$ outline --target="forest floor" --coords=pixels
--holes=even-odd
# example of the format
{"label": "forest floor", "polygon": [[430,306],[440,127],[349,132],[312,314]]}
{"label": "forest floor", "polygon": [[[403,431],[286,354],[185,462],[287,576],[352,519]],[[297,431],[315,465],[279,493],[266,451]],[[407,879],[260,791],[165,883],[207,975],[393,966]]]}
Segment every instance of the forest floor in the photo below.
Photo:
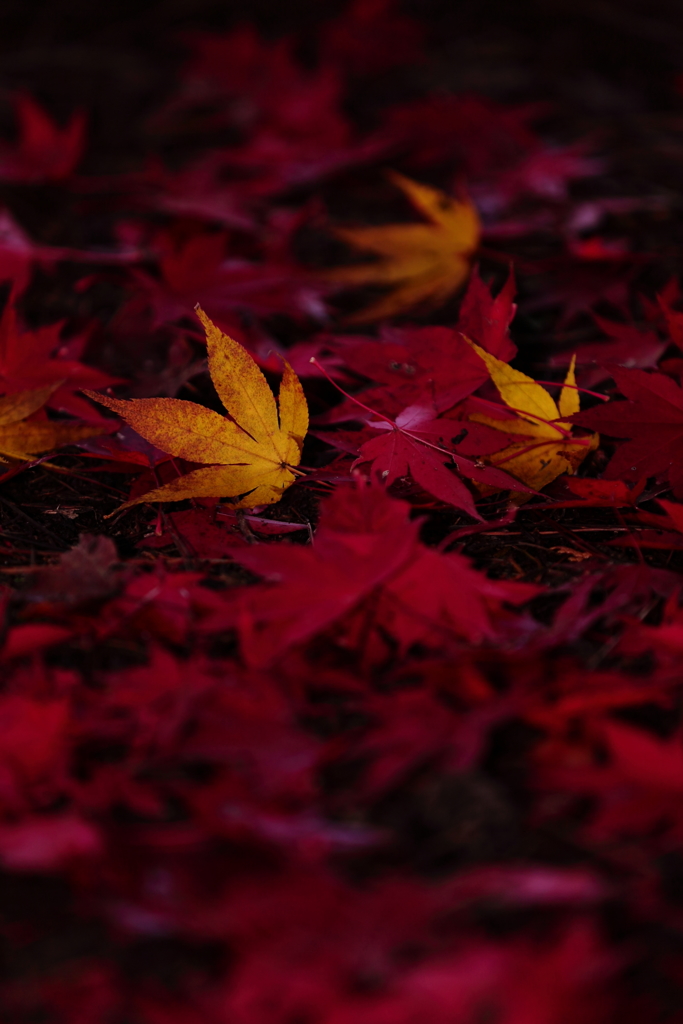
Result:
{"label": "forest floor", "polygon": [[[0,530],[0,1017],[9,1024],[443,1024],[683,1021],[683,611],[683,23],[675,0],[599,0],[309,3],[119,2],[106,12],[80,0],[0,1]],[[175,398],[232,418],[243,435],[253,381],[279,388],[285,359],[301,381],[311,423],[279,501],[194,489],[175,505],[143,495],[217,460],[204,418],[190,441]],[[389,254],[404,269],[381,284],[374,259],[350,235],[394,225]],[[194,314],[196,304],[250,356],[225,368]],[[267,386],[256,406],[276,410]]]}

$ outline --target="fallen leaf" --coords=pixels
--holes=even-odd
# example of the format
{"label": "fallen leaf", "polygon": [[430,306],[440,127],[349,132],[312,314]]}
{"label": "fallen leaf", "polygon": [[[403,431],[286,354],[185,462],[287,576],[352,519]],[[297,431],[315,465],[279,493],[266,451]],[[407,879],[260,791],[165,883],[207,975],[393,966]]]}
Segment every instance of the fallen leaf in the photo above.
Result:
{"label": "fallen leaf", "polygon": [[567,241],[564,251],[535,263],[535,271],[546,276],[546,284],[524,305],[527,312],[559,307],[561,311],[556,329],[560,331],[585,312],[592,317],[595,310],[610,304],[626,320],[629,316],[629,296],[632,283],[639,269],[648,259],[647,254],[626,252],[621,249],[610,248],[599,239],[589,239],[590,245],[578,246]]}
{"label": "fallen leaf", "polygon": [[85,347],[87,337],[77,337],[64,341],[62,337],[63,323],[55,323],[29,331],[21,324],[16,307],[16,294],[9,299],[0,319],[0,383],[4,392],[9,393],[50,386],[52,391],[45,404],[49,407],[82,419],[93,421],[93,408],[86,400],[73,393],[85,386],[96,390],[122,381],[82,362],[78,358]]}
{"label": "fallen leaf", "polygon": [[[268,42],[249,24],[223,35],[203,34],[193,39],[194,57],[186,72],[186,91],[168,105],[159,127],[178,131],[172,117],[194,107],[193,116],[214,127],[237,127],[245,137],[243,143],[215,150],[211,155],[216,169],[216,184],[228,177],[230,190],[246,199],[265,196],[317,180],[342,168],[371,160],[384,152],[390,140],[384,132],[358,138],[343,108],[343,81],[341,69],[325,59],[314,69],[300,65],[291,37]],[[207,100],[214,112],[207,114]]]}
{"label": "fallen leaf", "polygon": [[0,398],[0,462],[6,462],[10,459],[26,461],[41,453],[103,433],[103,426],[77,423],[27,419],[42,408],[55,390],[54,386],[28,390]]}
{"label": "fallen leaf", "polygon": [[[491,579],[471,567],[470,560],[456,552],[444,554],[428,550],[417,538],[417,523],[409,520],[409,505],[391,498],[381,486],[339,487],[324,503],[314,545],[253,545],[231,551],[234,560],[265,579],[262,584],[236,591],[204,626],[209,631],[231,627],[238,629],[245,658],[250,665],[264,666],[281,657],[291,648],[336,623],[341,636],[346,628],[345,649],[366,645],[376,630],[382,636],[390,634],[403,652],[419,642],[437,648],[462,636],[475,645],[496,639],[510,614],[503,610],[504,601],[517,606],[540,593],[538,586]],[[343,626],[340,620],[356,610],[362,624],[356,633],[352,621]],[[369,606],[361,603],[372,594]]]}
{"label": "fallen leaf", "polygon": [[0,181],[30,183],[61,180],[69,176],[81,159],[85,146],[86,118],[84,112],[76,112],[64,128],[58,126],[29,94],[20,94],[15,97],[14,102],[20,137],[17,143],[0,142]]}
{"label": "fallen leaf", "polygon": [[546,390],[530,377],[514,369],[471,341],[472,346],[487,366],[492,380],[506,405],[519,415],[517,419],[492,417],[476,412],[469,415],[472,420],[513,435],[521,435],[520,439],[485,459],[493,466],[504,466],[505,470],[535,490],[540,490],[562,473],[573,474],[588,453],[597,447],[598,435],[593,434],[586,438],[571,438],[571,424],[562,420],[578,412],[580,401],[575,381],[574,360],[570,366],[557,404]]}
{"label": "fallen leaf", "polygon": [[[664,511],[664,516],[641,510],[636,513],[636,519],[639,524],[654,527],[654,530],[642,529],[635,533],[625,534],[610,541],[611,545],[637,548],[657,548],[667,550],[680,550],[683,546],[683,505],[663,499],[658,499],[658,503]],[[625,486],[620,480],[613,483]]]}
{"label": "fallen leaf", "polygon": [[510,337],[510,327],[517,310],[515,277],[511,266],[505,283],[495,297],[490,286],[481,278],[478,266],[475,265],[461,302],[456,330],[462,335],[475,341],[498,358],[509,361],[516,355],[517,349]]}
{"label": "fallen leaf", "polygon": [[480,224],[476,210],[471,202],[458,200],[441,191],[393,172],[390,177],[428,222],[420,224],[410,223],[358,228],[338,228],[335,233],[350,245],[382,257],[379,261],[332,269],[325,272],[326,279],[339,284],[353,286],[376,285],[395,286],[389,294],[347,319],[347,323],[363,323],[402,314],[420,305],[434,307],[441,305],[465,282],[469,274],[471,259],[479,244]]}
{"label": "fallen leaf", "polygon": [[[499,358],[509,362],[517,353],[509,334],[509,326],[515,314],[513,274],[495,297],[480,276],[475,265],[462,300],[456,329],[444,326],[384,326],[378,338],[353,335],[329,338],[329,346],[344,368],[373,380],[377,386],[364,392],[364,402],[378,412],[394,417],[408,406],[425,404],[428,395],[436,413],[443,413],[474,392],[488,379],[488,370],[464,338],[472,339]],[[358,406],[348,400],[333,408],[325,418],[325,422],[339,422],[349,419],[365,418]],[[338,368],[331,373],[339,376]]]}
{"label": "fallen leaf", "polygon": [[219,497],[240,498],[233,507],[251,508],[276,502],[296,478],[292,468],[299,464],[303,442],[308,426],[308,408],[298,377],[286,362],[279,395],[279,408],[263,374],[247,351],[237,342],[221,332],[198,306],[197,315],[206,329],[209,370],[216,389],[232,420],[195,403],[169,398],[118,400],[86,391],[89,396],[117,413],[148,441],[175,456],[208,465],[124,503],[119,510],[141,502],[176,501],[196,497]]}
{"label": "fallen leaf", "polygon": [[109,537],[81,534],[77,545],[61,555],[58,565],[44,567],[33,577],[27,590],[27,598],[33,603],[63,604],[74,607],[93,601],[101,600],[112,595],[116,589],[118,581],[114,570],[118,558],[115,543]]}
{"label": "fallen leaf", "polygon": [[[371,424],[384,433],[367,441],[360,448],[357,463],[372,462],[373,472],[388,486],[396,480],[409,474],[417,484],[440,500],[461,509],[481,522],[481,518],[475,507],[473,496],[459,477],[449,466],[467,478],[497,490],[515,488],[515,480],[504,472],[470,459],[453,450],[452,444],[462,435],[464,440],[468,432],[457,420],[434,419],[429,410],[414,406],[401,413],[394,423],[387,421]],[[501,437],[501,447],[506,442]]]}
{"label": "fallen leaf", "polygon": [[624,402],[611,402],[607,405],[582,412],[574,421],[614,437],[630,439],[618,448],[607,467],[605,476],[610,479],[620,479],[633,482],[643,477],[666,475],[676,497],[683,497],[683,390],[670,378],[660,372],[648,373],[642,370],[613,368],[612,374],[619,390],[628,400]]}
{"label": "fallen leaf", "polygon": [[570,491],[580,499],[574,502],[561,502],[553,507],[617,507],[633,506],[644,489],[645,483],[644,478],[632,488],[620,480],[597,480],[585,478],[570,478],[566,482]]}
{"label": "fallen leaf", "polygon": [[443,642],[444,632],[449,631],[475,644],[499,638],[498,620],[502,619],[502,604],[519,605],[540,593],[542,588],[532,584],[501,580],[492,580],[473,568],[466,557],[456,552],[444,553],[422,549],[411,562],[404,567],[386,583],[377,612],[378,619],[386,630],[395,637],[401,653],[405,654],[413,643],[438,648]]}
{"label": "fallen leaf", "polygon": [[286,252],[288,232],[279,225],[271,224],[271,233],[282,236],[282,252],[267,252],[259,262],[227,254],[227,233],[204,232],[185,237],[176,235],[171,231],[160,231],[153,243],[157,255],[159,274],[153,275],[141,268],[135,268],[131,275],[134,293],[129,306],[133,314],[142,305],[148,304],[152,313],[152,324],[156,327],[190,315],[197,302],[218,321],[243,308],[260,315],[279,313],[300,318],[322,310],[320,294],[323,288],[319,280],[315,285],[308,274],[294,264]]}
{"label": "fallen leaf", "polygon": [[[653,330],[644,331],[632,324],[610,321],[593,313],[596,324],[607,336],[609,340],[586,343],[577,346],[575,352],[577,365],[590,367],[588,388],[610,377],[609,369],[604,365],[613,363],[630,368],[651,368],[655,366],[665,351],[667,343],[661,340]],[[549,365],[554,366],[568,365],[572,359],[566,352],[549,359]]]}
{"label": "fallen leaf", "polygon": [[[140,251],[129,248],[122,248],[117,251],[92,251],[42,244],[33,240],[7,210],[0,210],[0,280],[11,281],[16,294],[23,294],[29,284],[35,266],[50,271],[58,261],[65,260],[81,263],[90,263],[94,261],[108,265],[124,265],[140,258]],[[2,150],[0,146],[0,180],[2,180]]]}
{"label": "fallen leaf", "polygon": [[245,543],[245,538],[220,526],[215,521],[215,510],[199,507],[171,513],[165,517],[163,532],[156,531],[137,543],[140,548],[161,549],[173,544],[184,557],[213,558],[225,557],[230,547]]}

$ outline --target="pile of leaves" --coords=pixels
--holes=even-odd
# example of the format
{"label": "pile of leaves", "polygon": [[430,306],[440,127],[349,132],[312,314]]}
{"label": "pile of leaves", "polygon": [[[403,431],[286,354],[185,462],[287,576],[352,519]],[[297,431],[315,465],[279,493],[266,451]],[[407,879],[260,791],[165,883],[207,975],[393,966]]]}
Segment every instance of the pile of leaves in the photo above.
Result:
{"label": "pile of leaves", "polygon": [[[179,79],[147,124],[156,147],[138,168],[113,174],[88,170],[89,119],[79,110],[62,124],[27,92],[12,95],[16,134],[0,143],[0,275],[6,295],[0,328],[0,947],[0,1003],[6,1024],[560,1024],[683,1020],[683,302],[677,277],[636,225],[669,214],[667,194],[605,194],[600,182],[610,160],[594,138],[554,139],[542,104],[508,105],[474,94],[391,91],[392,76],[424,63],[423,26],[387,0],[356,0],[308,39],[267,39],[252,25],[185,38]],[[63,238],[38,239],[20,219],[29,197],[60,212]],[[358,96],[386,95],[358,112]]]}

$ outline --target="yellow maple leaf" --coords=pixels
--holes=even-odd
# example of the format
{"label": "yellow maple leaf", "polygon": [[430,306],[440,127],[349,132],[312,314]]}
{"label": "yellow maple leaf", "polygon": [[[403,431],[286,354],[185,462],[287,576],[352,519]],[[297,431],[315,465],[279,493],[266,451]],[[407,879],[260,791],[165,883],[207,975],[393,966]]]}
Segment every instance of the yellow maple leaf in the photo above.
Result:
{"label": "yellow maple leaf", "polygon": [[461,202],[443,192],[393,172],[389,177],[405,194],[428,223],[391,224],[377,227],[339,228],[334,232],[350,245],[380,256],[378,261],[336,268],[324,273],[329,281],[351,286],[372,284],[395,286],[386,296],[347,319],[346,323],[362,323],[402,314],[419,305],[433,308],[443,303],[465,282],[469,274],[472,257],[479,244],[481,228],[476,209],[469,201]]}
{"label": "yellow maple leaf", "polygon": [[62,382],[50,386],[28,390],[0,398],[0,462],[6,463],[9,459],[27,461],[44,452],[103,433],[102,426],[87,424],[45,420],[30,421],[26,418],[38,411]]}
{"label": "yellow maple leaf", "polygon": [[471,419],[512,435],[521,435],[522,439],[483,460],[506,471],[535,490],[540,490],[562,473],[573,474],[589,452],[598,446],[598,434],[573,438],[571,423],[561,421],[579,411],[580,401],[575,379],[575,357],[572,360],[557,404],[546,390],[532,378],[518,371],[467,339],[469,343],[485,363],[492,379],[506,405],[518,415],[514,418],[495,418],[476,413],[470,415]]}
{"label": "yellow maple leaf", "polygon": [[293,469],[300,463],[303,440],[308,428],[308,407],[299,379],[286,361],[277,402],[260,368],[242,345],[219,330],[198,306],[196,312],[206,331],[209,369],[216,391],[232,419],[192,402],[169,398],[119,400],[84,391],[92,398],[113,410],[148,441],[171,455],[192,461],[208,464],[125,503],[120,509],[142,502],[175,501],[195,497],[242,497],[232,507],[248,508],[274,503],[295,480]]}

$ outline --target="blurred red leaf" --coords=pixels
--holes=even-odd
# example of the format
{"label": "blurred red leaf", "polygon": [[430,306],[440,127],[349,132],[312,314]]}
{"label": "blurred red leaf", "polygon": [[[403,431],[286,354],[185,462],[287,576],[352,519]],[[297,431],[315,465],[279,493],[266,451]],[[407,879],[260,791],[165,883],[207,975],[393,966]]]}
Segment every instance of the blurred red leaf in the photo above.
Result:
{"label": "blurred red leaf", "polygon": [[31,183],[60,180],[70,176],[81,159],[85,147],[86,117],[82,111],[74,113],[65,128],[60,128],[31,96],[21,93],[15,97],[14,104],[19,127],[19,139],[17,144],[0,143],[0,181]]}

